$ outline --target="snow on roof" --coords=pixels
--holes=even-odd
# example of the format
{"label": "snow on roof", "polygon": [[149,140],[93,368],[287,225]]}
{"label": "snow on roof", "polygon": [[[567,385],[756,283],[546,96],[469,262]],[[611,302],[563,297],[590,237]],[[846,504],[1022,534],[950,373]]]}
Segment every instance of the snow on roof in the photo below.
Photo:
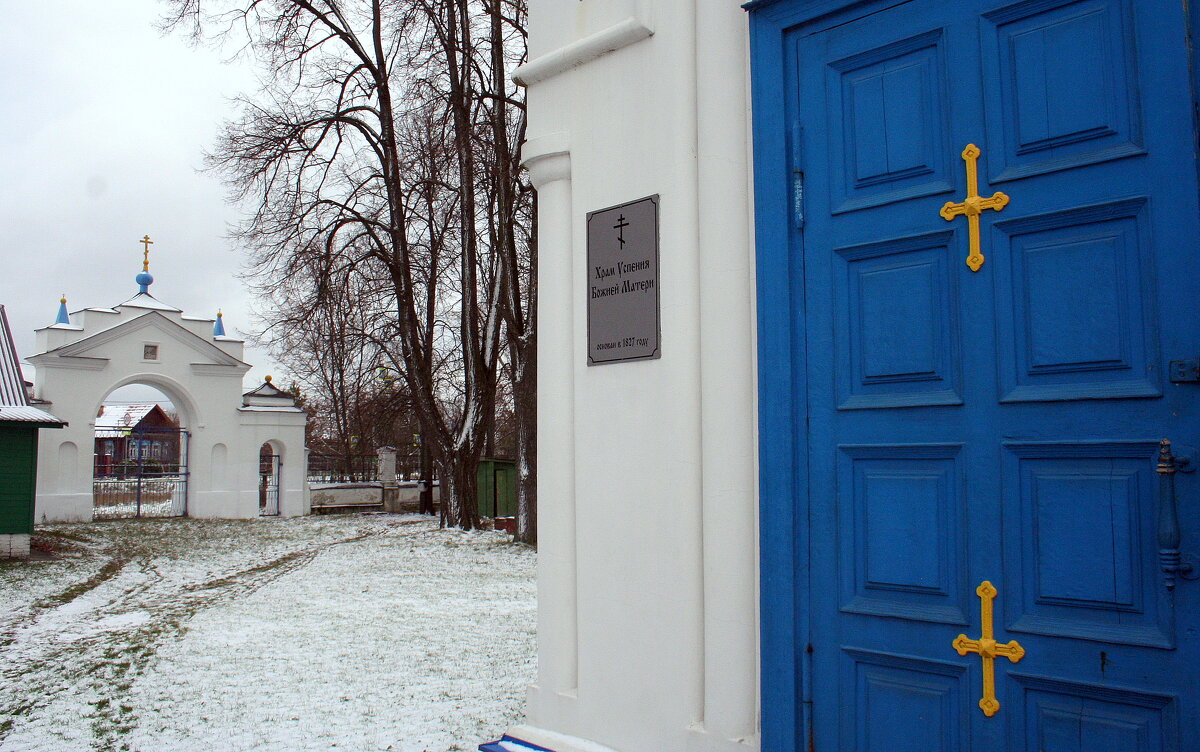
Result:
{"label": "snow on roof", "polygon": [[122,434],[133,428],[151,412],[159,406],[155,403],[138,403],[134,404],[112,405],[103,405],[101,414],[95,419],[95,426],[97,433],[104,431],[116,431]]}
{"label": "snow on roof", "polygon": [[4,306],[0,305],[0,406],[23,407],[29,405],[20,366]]}
{"label": "snow on roof", "polygon": [[289,405],[245,405],[236,409],[242,412],[276,412],[293,413],[304,412],[302,408]]}
{"label": "snow on roof", "polygon": [[42,410],[31,406],[0,406],[0,422],[11,422],[34,423],[57,427],[64,426],[65,422]]}
{"label": "snow on roof", "polygon": [[272,397],[276,398],[293,399],[293,395],[291,393],[281,390],[272,383],[270,377],[267,377],[262,384],[254,389],[243,394],[243,396]]}
{"label": "snow on roof", "polygon": [[289,392],[281,390],[271,382],[272,376],[266,376],[263,383],[255,389],[243,394],[243,409],[257,407],[283,408],[290,412],[300,409],[295,407],[295,396]]}
{"label": "snow on roof", "polygon": [[118,307],[133,307],[164,311],[181,312],[181,309],[173,307],[158,300],[148,293],[139,292],[132,298],[118,305]]}

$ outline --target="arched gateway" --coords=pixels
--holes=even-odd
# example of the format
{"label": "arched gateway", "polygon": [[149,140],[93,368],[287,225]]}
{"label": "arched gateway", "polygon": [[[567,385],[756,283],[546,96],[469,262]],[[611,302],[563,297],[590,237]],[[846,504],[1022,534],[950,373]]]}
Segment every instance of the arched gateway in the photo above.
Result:
{"label": "arched gateway", "polygon": [[307,514],[304,437],[306,415],[288,395],[267,383],[243,395],[242,378],[251,366],[242,361],[244,342],[225,335],[222,319],[194,318],[152,296],[147,289],[153,281],[147,261],[136,279],[140,291],[127,301],[111,308],[88,308],[68,314],[64,297],[55,323],[37,331],[37,354],[27,359],[36,367],[35,394],[70,425],[39,447],[39,476],[47,479],[37,490],[35,517],[38,522],[92,520],[96,417],[107,395],[128,384],[148,385],[164,393],[176,407],[180,430],[187,435],[186,485],[176,509],[191,517],[247,518],[259,516],[259,450],[266,441],[294,460],[279,469],[280,515]]}

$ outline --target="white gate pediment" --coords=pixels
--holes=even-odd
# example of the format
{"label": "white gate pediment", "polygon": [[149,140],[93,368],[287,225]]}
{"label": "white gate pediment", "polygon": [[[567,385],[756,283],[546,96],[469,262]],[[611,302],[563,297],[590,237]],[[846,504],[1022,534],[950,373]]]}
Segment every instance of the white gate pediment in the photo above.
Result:
{"label": "white gate pediment", "polygon": [[127,341],[139,341],[145,339],[148,333],[175,341],[190,349],[199,359],[191,364],[205,371],[216,370],[246,372],[250,366],[155,310],[115,325],[79,340],[29,358],[35,366],[50,366],[90,368],[87,361],[107,361],[108,350]]}

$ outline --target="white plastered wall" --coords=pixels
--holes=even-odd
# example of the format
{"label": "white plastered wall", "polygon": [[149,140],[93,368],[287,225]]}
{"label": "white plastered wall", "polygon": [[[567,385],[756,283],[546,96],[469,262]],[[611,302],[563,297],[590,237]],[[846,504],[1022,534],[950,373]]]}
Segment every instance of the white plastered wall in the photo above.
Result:
{"label": "white plastered wall", "polygon": [[[757,564],[753,279],[746,20],[737,3],[714,0],[530,0],[530,62],[514,76],[528,86],[529,134],[523,157],[539,193],[539,643],[537,684],[530,690],[527,722],[512,735],[560,752],[660,752],[758,749]],[[586,213],[653,194],[660,199],[661,360],[586,366]]]}
{"label": "white plastered wall", "polygon": [[238,508],[250,512],[239,516],[252,516],[258,513],[259,452],[265,443],[270,443],[275,454],[280,455],[279,510],[281,516],[294,516],[308,514],[311,506],[307,477],[307,449],[303,446],[304,426],[304,414],[300,413],[300,421],[297,425],[295,412],[278,408],[242,407],[239,411],[244,443],[251,451],[242,451],[242,461],[230,465],[240,474],[241,480],[237,485]]}
{"label": "white plastered wall", "polygon": [[[286,448],[280,511],[283,516],[308,513],[304,440],[305,413],[298,409],[242,407],[242,377],[250,367],[241,361],[243,344],[232,338],[212,337],[212,320],[190,318],[169,307],[151,308],[124,304],[111,309],[87,309],[71,315],[71,325],[56,325],[38,330],[38,354],[28,359],[35,365],[35,395],[51,403],[45,408],[70,423],[66,428],[43,434],[39,447],[35,521],[89,521],[92,517],[92,484],[95,417],[105,397],[126,383],[154,386],[169,397],[177,409],[182,427],[188,431],[188,516],[216,518],[248,518],[258,515],[258,452],[263,442],[273,440]],[[144,344],[158,345],[158,359],[144,360]]]}

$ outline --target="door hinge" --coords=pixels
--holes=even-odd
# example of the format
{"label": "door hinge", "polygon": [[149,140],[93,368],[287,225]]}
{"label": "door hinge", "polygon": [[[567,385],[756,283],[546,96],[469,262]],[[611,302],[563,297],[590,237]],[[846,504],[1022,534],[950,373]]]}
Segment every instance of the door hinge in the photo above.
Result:
{"label": "door hinge", "polygon": [[794,123],[791,130],[791,155],[793,218],[795,229],[803,229],[805,220],[804,209],[804,174],[803,151],[803,127],[798,123]]}
{"label": "door hinge", "polygon": [[804,213],[804,173],[798,170],[793,172],[793,199],[794,225],[796,229],[803,229],[805,220]]}
{"label": "door hinge", "polygon": [[1191,358],[1193,359],[1177,360],[1169,362],[1169,377],[1171,382],[1176,383],[1196,383],[1200,382],[1200,358]]}

